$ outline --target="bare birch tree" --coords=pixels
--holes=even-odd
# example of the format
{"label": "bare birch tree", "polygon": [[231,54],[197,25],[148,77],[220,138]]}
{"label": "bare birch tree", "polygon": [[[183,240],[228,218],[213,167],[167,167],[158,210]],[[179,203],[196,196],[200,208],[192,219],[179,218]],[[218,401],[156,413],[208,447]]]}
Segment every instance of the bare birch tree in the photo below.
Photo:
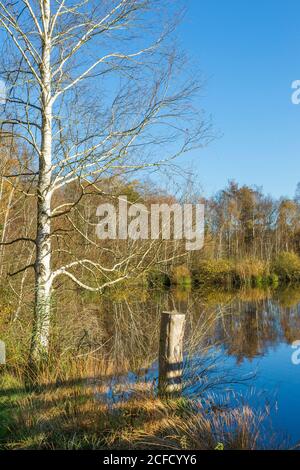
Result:
{"label": "bare birch tree", "polygon": [[[100,179],[144,169],[156,169],[198,145],[207,130],[205,124],[191,107],[191,98],[198,85],[189,79],[185,63],[178,54],[171,40],[176,21],[167,21],[175,15],[174,2],[150,0],[23,0],[19,1],[0,1],[0,22],[3,58],[0,74],[7,86],[7,97],[1,125],[2,133],[10,135],[30,148],[33,158],[30,165],[23,162],[19,174],[6,175],[6,180],[13,182],[16,177],[26,179],[26,196],[36,198],[36,236],[22,237],[6,242],[11,244],[21,242],[31,245],[35,252],[35,262],[19,269],[19,273],[32,268],[35,274],[34,330],[30,355],[32,364],[37,364],[48,352],[51,310],[51,292],[55,280],[60,276],[66,276],[82,288],[97,291],[126,277],[129,255],[107,268],[94,259],[76,259],[60,265],[63,254],[53,240],[63,236],[63,227],[53,230],[54,221],[65,220],[78,206],[83,196],[93,187],[98,189]],[[91,285],[80,280],[82,269],[105,273],[120,272],[121,267],[121,274],[99,285]],[[79,197],[55,206],[55,195],[75,183],[80,190]],[[94,243],[85,234],[81,234],[87,242]],[[54,245],[58,253],[54,262]]]}

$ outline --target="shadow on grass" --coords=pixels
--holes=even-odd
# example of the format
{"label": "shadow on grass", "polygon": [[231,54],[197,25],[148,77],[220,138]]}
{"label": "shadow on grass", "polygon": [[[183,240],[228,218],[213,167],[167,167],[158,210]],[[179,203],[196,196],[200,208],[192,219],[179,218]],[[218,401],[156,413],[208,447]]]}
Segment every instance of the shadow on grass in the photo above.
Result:
{"label": "shadow on grass", "polygon": [[[83,377],[41,385],[35,390],[29,391],[21,387],[8,387],[1,391],[0,411],[6,418],[0,422],[0,449],[156,449],[162,446],[166,449],[214,449],[220,441],[226,448],[251,449],[258,447],[258,425],[261,421],[248,408],[237,410],[233,413],[225,409],[214,410],[212,405],[203,406],[194,401],[183,398],[171,399],[160,399],[151,384],[142,380],[131,386],[125,383],[113,385],[120,387],[116,400],[105,400],[107,381],[115,379],[113,375],[100,375],[96,377]],[[128,399],[129,388],[131,393]]]}
{"label": "shadow on grass", "polygon": [[[156,398],[146,382],[138,382],[140,390],[136,391],[133,385],[132,390],[132,396],[127,400],[123,400],[122,387],[117,402],[105,401],[105,389],[104,378],[106,382],[110,377],[102,376],[74,379],[40,386],[38,390],[29,391],[21,387],[9,388],[1,391],[1,395],[5,397],[5,403],[0,404],[0,409],[5,410],[8,419],[0,423],[0,449],[78,449],[99,449],[139,447],[139,435],[166,432],[171,425],[165,421],[166,416],[175,416],[178,410],[178,404],[172,404],[172,413],[169,405]],[[10,398],[18,396],[16,401]]]}

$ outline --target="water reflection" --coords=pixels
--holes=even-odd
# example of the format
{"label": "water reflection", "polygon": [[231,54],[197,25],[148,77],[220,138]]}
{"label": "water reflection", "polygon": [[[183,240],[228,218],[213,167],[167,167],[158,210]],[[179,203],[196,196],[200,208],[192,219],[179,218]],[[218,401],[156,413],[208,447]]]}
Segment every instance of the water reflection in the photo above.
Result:
{"label": "water reflection", "polygon": [[256,301],[243,302],[239,299],[228,306],[226,314],[216,322],[211,333],[215,339],[223,344],[228,354],[236,357],[239,363],[245,359],[252,359],[258,356],[264,355],[269,349],[283,342],[290,344],[295,340],[300,338],[300,306],[296,305],[293,307],[281,307],[279,303],[274,299],[267,299]]}
{"label": "water reflection", "polygon": [[[300,367],[292,364],[291,357],[294,351],[291,346],[294,341],[300,339],[300,288],[289,288],[282,290],[265,290],[257,289],[237,291],[208,290],[194,291],[188,289],[164,291],[152,291],[128,290],[124,292],[109,293],[107,297],[82,299],[82,292],[67,299],[69,311],[74,312],[73,317],[62,315],[56,320],[63,326],[57,335],[58,348],[74,350],[79,356],[92,353],[93,357],[104,359],[106,375],[113,378],[106,391],[99,389],[97,393],[112,396],[117,400],[120,393],[127,393],[125,376],[133,388],[147,387],[149,383],[157,386],[160,325],[162,312],[175,310],[185,314],[185,337],[184,341],[185,361],[184,375],[185,393],[203,393],[217,384],[222,393],[234,382],[234,388],[246,396],[250,386],[256,390],[251,405],[262,404],[266,397],[275,404],[273,420],[276,430],[284,430],[291,435],[293,441],[300,440],[298,428],[300,381]],[[248,385],[240,387],[236,382],[245,377],[251,377]],[[64,312],[63,304],[56,311]],[[123,382],[122,390],[117,387]],[[264,398],[258,400],[258,395]]]}
{"label": "water reflection", "polygon": [[[74,330],[74,318],[70,319],[71,326],[67,326],[68,318],[63,318],[64,326],[58,338],[60,344],[68,343],[68,348],[73,348],[83,354],[94,350],[106,355],[108,361],[121,372],[129,370],[139,374],[139,370],[150,367],[158,359],[158,350],[161,315],[163,311],[177,311],[186,315],[185,348],[189,355],[198,355],[211,346],[219,345],[223,347],[227,355],[234,357],[238,364],[264,355],[282,343],[289,345],[300,338],[300,288],[272,292],[268,290],[255,290],[232,292],[218,290],[196,291],[185,290],[153,291],[115,298],[107,297],[92,308],[84,310],[75,297],[73,311],[78,310],[79,322]],[[72,327],[72,336],[68,333]]]}

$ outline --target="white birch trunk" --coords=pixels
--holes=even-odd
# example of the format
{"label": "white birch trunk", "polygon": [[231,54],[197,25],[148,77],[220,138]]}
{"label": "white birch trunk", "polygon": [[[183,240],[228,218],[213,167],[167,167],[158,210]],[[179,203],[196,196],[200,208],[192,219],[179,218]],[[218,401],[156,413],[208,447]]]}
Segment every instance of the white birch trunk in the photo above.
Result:
{"label": "white birch trunk", "polygon": [[43,51],[41,69],[41,75],[43,87],[41,89],[41,100],[43,113],[42,117],[41,146],[41,155],[39,161],[39,173],[37,207],[37,224],[36,247],[35,278],[35,322],[32,339],[31,352],[31,360],[36,363],[47,356],[49,346],[51,303],[51,240],[50,236],[51,230],[51,201],[52,193],[51,189],[52,163],[52,108],[51,85],[51,41],[48,35],[50,16],[50,0],[45,0],[44,5],[44,19],[45,31],[43,45]]}

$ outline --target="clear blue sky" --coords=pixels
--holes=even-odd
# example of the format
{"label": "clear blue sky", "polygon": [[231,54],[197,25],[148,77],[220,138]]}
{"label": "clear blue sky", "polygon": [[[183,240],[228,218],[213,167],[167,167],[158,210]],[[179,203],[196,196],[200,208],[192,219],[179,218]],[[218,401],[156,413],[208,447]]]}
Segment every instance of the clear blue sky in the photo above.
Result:
{"label": "clear blue sky", "polygon": [[222,132],[223,136],[205,149],[194,152],[190,159],[207,196],[223,187],[230,178],[242,184],[255,184],[264,187],[265,192],[277,197],[282,195],[292,197],[297,183],[300,179],[300,105],[296,106],[291,103],[291,83],[300,77],[300,0],[190,0],[188,13],[180,30],[179,36],[184,48],[208,79],[200,104],[212,115],[215,128]]}

